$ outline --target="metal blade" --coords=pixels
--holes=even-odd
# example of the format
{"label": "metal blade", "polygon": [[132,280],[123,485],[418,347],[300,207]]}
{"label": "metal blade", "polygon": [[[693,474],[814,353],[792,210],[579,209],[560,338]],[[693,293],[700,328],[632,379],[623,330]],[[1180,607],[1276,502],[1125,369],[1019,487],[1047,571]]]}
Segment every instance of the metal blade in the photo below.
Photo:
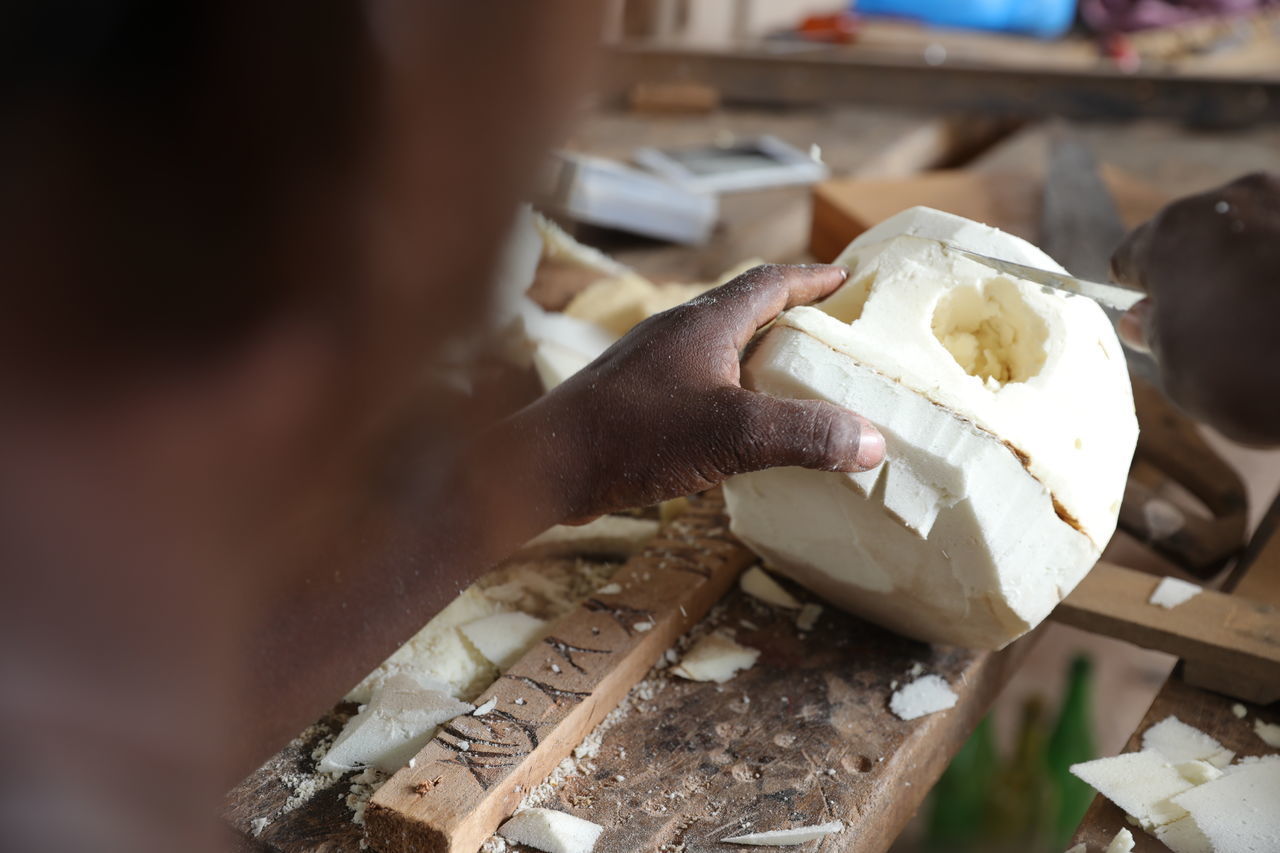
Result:
{"label": "metal blade", "polygon": [[[1100,177],[1094,155],[1083,140],[1064,122],[1051,128],[1041,221],[1041,247],[1075,275],[1088,279],[1105,281],[1110,279],[1110,258],[1125,236],[1126,230],[1113,198]],[[1136,351],[1125,346],[1125,353],[1131,371],[1157,387],[1162,388],[1158,366],[1150,354]],[[1122,312],[1104,304],[1104,309],[1114,325]]]}
{"label": "metal blade", "polygon": [[947,244],[949,250],[963,255],[1003,273],[1073,295],[1080,295],[1091,299],[1106,307],[1122,313],[1146,296],[1143,291],[1114,285],[1078,279],[1071,276],[992,257]]}
{"label": "metal blade", "polygon": [[1112,197],[1098,173],[1096,160],[1087,145],[1065,125],[1057,125],[1051,130],[1049,157],[1045,181],[1041,223],[1041,247],[1074,275],[1094,281],[1107,281],[1110,277],[1110,257],[1124,237],[1126,230]]}

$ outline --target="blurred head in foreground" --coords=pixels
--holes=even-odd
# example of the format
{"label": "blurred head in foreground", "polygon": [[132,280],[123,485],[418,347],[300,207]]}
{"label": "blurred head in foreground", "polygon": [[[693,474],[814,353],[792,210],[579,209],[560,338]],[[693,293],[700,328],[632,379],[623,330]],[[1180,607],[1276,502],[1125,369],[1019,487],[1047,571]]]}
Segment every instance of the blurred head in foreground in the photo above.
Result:
{"label": "blurred head in foreground", "polygon": [[237,629],[274,604],[299,551],[323,550],[323,519],[350,513],[409,420],[438,454],[462,425],[457,411],[416,405],[424,372],[445,344],[483,321],[493,260],[515,204],[541,155],[562,128],[595,43],[595,19],[578,4],[359,2],[278,3],[21,0],[0,11],[0,140],[4,193],[0,194],[0,395],[0,560],[5,576],[0,726],[13,772],[0,792],[0,808],[16,849],[170,850],[198,824],[213,832],[209,806],[224,787],[228,685],[245,654]]}

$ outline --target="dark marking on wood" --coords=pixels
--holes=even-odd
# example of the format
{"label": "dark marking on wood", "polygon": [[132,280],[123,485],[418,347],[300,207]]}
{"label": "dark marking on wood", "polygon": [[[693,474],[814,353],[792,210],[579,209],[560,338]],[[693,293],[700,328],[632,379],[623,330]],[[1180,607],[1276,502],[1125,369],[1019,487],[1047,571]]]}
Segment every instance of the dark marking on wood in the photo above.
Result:
{"label": "dark marking on wood", "polygon": [[586,670],[574,660],[573,654],[592,654],[609,655],[613,654],[613,650],[585,648],[568,643],[555,637],[548,636],[543,642],[550,646],[571,666],[579,672],[585,674]]}
{"label": "dark marking on wood", "polygon": [[624,630],[629,637],[634,635],[633,625],[639,621],[649,621],[653,618],[651,611],[633,608],[623,605],[611,605],[594,598],[590,598],[584,604],[587,610],[594,612],[602,612],[613,618]]}
{"label": "dark marking on wood", "polygon": [[575,691],[559,688],[526,676],[506,674],[501,677],[504,678],[519,681],[537,689],[553,701],[558,703],[560,699],[571,699],[578,703],[591,695],[589,691]]}

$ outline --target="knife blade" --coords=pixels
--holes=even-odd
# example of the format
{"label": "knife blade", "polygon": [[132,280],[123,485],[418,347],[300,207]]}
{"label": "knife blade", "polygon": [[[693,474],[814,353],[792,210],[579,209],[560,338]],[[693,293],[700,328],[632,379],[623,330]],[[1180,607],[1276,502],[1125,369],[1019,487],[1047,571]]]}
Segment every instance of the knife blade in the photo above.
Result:
{"label": "knife blade", "polygon": [[[1100,176],[1095,155],[1077,130],[1062,121],[1050,127],[1048,158],[1041,215],[1041,248],[1075,275],[1091,280],[1106,279],[1110,274],[1110,256],[1123,240],[1126,230],[1113,197]],[[1159,369],[1151,354],[1132,349],[1125,345],[1124,350],[1131,372],[1158,388],[1162,388]],[[1121,312],[1102,303],[1113,324],[1117,323]]]}
{"label": "knife blade", "polygon": [[1072,276],[988,256],[953,245],[944,243],[948,250],[962,255],[1008,275],[1073,295],[1083,296],[1122,313],[1147,296],[1140,290],[1076,278]]}
{"label": "knife blade", "polygon": [[1063,122],[1051,127],[1040,224],[1040,247],[1073,274],[1091,280],[1106,280],[1110,275],[1110,257],[1127,232],[1114,199],[1101,177],[1093,152],[1075,129]]}

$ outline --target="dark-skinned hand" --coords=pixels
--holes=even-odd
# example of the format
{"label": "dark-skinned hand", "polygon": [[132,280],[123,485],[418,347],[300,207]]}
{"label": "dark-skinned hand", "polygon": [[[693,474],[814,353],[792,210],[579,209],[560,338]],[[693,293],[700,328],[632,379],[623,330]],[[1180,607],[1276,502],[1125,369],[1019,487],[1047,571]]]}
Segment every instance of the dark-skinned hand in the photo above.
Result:
{"label": "dark-skinned hand", "polygon": [[522,413],[561,457],[556,470],[565,472],[560,484],[568,518],[580,521],[598,514],[691,494],[712,487],[732,475],[777,466],[800,466],[821,470],[857,472],[879,465],[884,455],[884,439],[865,418],[825,401],[779,399],[741,387],[740,358],[755,333],[786,309],[820,300],[840,287],[848,273],[838,266],[759,266],[694,300],[645,320],[591,364]]}
{"label": "dark-skinned hand", "polygon": [[1280,444],[1280,174],[1251,174],[1210,192],[1177,200],[1131,234],[1111,259],[1115,280],[1142,288],[1150,295],[1121,318],[1120,335],[1132,346],[1149,348],[1158,362],[1166,392],[1188,412],[1232,438],[1250,444]]}

